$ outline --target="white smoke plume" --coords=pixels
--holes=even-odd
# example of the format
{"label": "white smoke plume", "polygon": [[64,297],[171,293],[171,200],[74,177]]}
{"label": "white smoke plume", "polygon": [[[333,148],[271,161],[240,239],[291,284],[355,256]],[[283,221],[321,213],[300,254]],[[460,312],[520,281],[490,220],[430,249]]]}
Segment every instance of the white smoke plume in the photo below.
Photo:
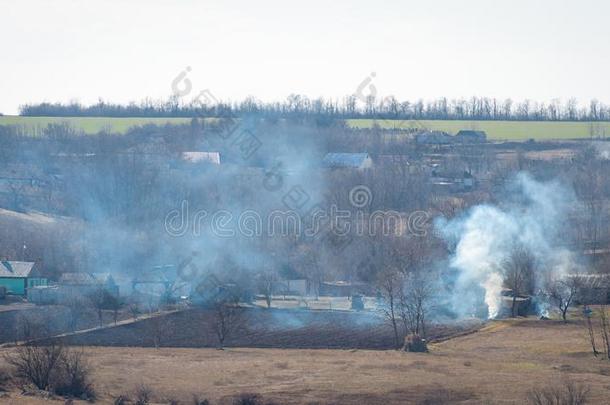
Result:
{"label": "white smoke plume", "polygon": [[536,257],[538,272],[535,276],[536,287],[540,289],[547,271],[563,275],[575,266],[574,256],[566,247],[566,241],[562,240],[562,228],[566,225],[565,221],[569,206],[574,200],[573,193],[558,182],[540,182],[533,179],[528,174],[520,173],[509,183],[501,205],[484,204],[473,207],[464,216],[448,221],[442,219],[436,222],[436,226],[442,237],[455,248],[449,264],[456,273],[452,300],[453,307],[459,315],[470,316],[481,312],[486,306],[488,318],[497,318],[501,308],[503,283],[502,264],[507,258],[516,244],[525,247]]}

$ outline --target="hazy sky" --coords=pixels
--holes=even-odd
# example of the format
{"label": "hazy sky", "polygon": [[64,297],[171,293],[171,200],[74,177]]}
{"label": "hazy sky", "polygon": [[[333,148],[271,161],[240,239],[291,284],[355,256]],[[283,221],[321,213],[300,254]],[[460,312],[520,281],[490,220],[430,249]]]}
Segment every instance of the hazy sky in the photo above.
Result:
{"label": "hazy sky", "polygon": [[530,0],[504,1],[478,0],[358,1],[323,0],[280,1],[268,0],[145,0],[0,0],[0,113],[16,113],[19,105],[30,102],[78,100],[88,104],[100,98],[109,101],[126,102],[150,97],[165,98],[171,94],[171,81],[189,65],[193,94],[207,88],[220,99],[240,99],[250,95],[266,101],[283,99],[291,93],[338,98],[353,93],[365,78],[375,71],[373,82],[380,95],[394,95],[401,99],[483,96],[546,101],[554,98],[610,101],[610,3],[603,1]]}

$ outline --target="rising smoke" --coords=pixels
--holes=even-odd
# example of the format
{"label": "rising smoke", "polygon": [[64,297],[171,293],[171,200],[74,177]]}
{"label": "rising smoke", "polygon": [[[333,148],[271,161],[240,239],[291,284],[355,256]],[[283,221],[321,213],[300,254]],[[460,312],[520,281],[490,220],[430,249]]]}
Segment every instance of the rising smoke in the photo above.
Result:
{"label": "rising smoke", "polygon": [[[564,238],[568,208],[575,200],[573,192],[569,188],[557,181],[539,182],[526,173],[520,173],[506,186],[504,203],[500,205],[481,204],[473,207],[464,216],[447,221],[443,219],[436,222],[436,226],[442,238],[455,248],[449,263],[456,275],[452,298],[453,307],[460,316],[470,316],[480,313],[480,307],[486,308],[488,318],[497,318],[501,309],[504,277],[502,267],[515,247],[520,246],[528,250],[536,258],[536,272],[534,276],[534,291],[540,291],[546,278],[550,274],[560,276],[574,270],[578,265]],[[545,303],[541,301],[537,303],[539,312],[545,311]]]}

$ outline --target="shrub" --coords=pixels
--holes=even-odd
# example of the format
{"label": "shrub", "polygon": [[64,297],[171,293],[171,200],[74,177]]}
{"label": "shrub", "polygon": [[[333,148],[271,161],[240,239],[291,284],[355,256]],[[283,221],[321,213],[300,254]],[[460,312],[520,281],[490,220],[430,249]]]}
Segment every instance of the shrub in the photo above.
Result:
{"label": "shrub", "polygon": [[7,357],[7,362],[15,368],[16,374],[24,383],[34,385],[38,390],[51,391],[62,396],[79,398],[89,400],[95,399],[95,393],[90,378],[90,370],[85,360],[83,353],[66,350],[61,346],[51,343],[45,346],[41,345],[32,345],[20,346],[13,355]]}
{"label": "shrub", "polygon": [[586,386],[568,381],[564,384],[543,388],[536,388],[529,392],[527,398],[529,403],[533,405],[583,405],[587,404],[590,390]]}
{"label": "shrub", "polygon": [[198,396],[197,394],[193,395],[193,399],[192,404],[195,405],[210,405],[210,403],[207,399],[203,399]]}
{"label": "shrub", "polygon": [[149,404],[152,398],[153,394],[153,389],[146,385],[140,385],[136,388],[135,393],[135,404],[138,405],[145,405]]}
{"label": "shrub", "polygon": [[12,377],[9,371],[3,368],[0,368],[0,392],[8,390],[12,380]]}
{"label": "shrub", "polygon": [[[263,400],[262,396],[258,394],[250,393],[243,393],[237,397],[233,400],[232,405],[276,405],[276,403]],[[206,405],[210,403],[206,402]]]}
{"label": "shrub", "polygon": [[114,399],[113,404],[114,405],[126,405],[128,402],[129,404],[129,397],[125,395],[120,395]]}
{"label": "shrub", "polygon": [[233,401],[233,405],[261,405],[263,404],[261,396],[257,394],[245,393],[243,394],[242,394]]}
{"label": "shrub", "polygon": [[7,357],[7,362],[15,368],[17,376],[27,383],[30,383],[40,390],[49,390],[53,376],[56,371],[58,364],[61,360],[63,355],[63,347],[51,344],[46,346],[33,345],[19,346],[15,354]]}
{"label": "shrub", "polygon": [[58,369],[54,376],[52,383],[54,392],[59,395],[78,398],[87,400],[91,400],[95,399],[95,392],[92,384],[90,381],[90,368],[85,359],[83,352],[67,351],[62,357],[59,363]]}

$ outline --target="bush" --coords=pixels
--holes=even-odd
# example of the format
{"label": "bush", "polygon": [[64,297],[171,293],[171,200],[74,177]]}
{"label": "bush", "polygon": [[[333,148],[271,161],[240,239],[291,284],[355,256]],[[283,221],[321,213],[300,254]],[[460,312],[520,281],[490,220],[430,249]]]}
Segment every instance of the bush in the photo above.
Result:
{"label": "bush", "polygon": [[233,400],[232,405],[276,405],[272,402],[263,400],[262,396],[258,394],[250,393],[244,393],[239,396]]}
{"label": "bush", "polygon": [[196,395],[197,394],[193,395],[193,402],[192,400],[193,405],[210,405],[210,403],[207,399],[203,399]]}
{"label": "bush", "polygon": [[12,377],[9,371],[5,369],[1,368],[0,369],[0,392],[8,390],[9,386],[11,385]]}
{"label": "bush", "polygon": [[428,352],[426,341],[416,334],[412,334],[405,337],[404,347],[403,350],[407,352],[417,352],[424,353]]}
{"label": "bush", "polygon": [[589,388],[583,385],[571,382],[567,382],[563,384],[544,388],[536,388],[529,392],[527,398],[529,403],[533,405],[584,405],[588,403],[589,392]]}
{"label": "bush", "polygon": [[245,393],[246,394],[242,394],[233,401],[233,405],[261,405],[263,404],[261,396],[257,394]]}
{"label": "bush", "polygon": [[7,362],[15,368],[16,374],[25,384],[32,384],[39,390],[50,391],[62,396],[79,398],[89,400],[95,399],[95,393],[90,378],[90,370],[85,360],[83,353],[66,350],[61,346],[52,343],[46,346],[40,345],[32,345],[20,346],[12,356],[7,356]]}
{"label": "bush", "polygon": [[135,404],[138,405],[145,405],[149,404],[152,398],[153,394],[153,389],[146,385],[140,385],[136,388],[135,393]]}
{"label": "bush", "polygon": [[70,351],[72,352],[65,352],[61,360],[57,371],[54,376],[52,383],[54,392],[59,395],[78,398],[86,400],[92,400],[96,397],[94,389],[89,377],[90,375],[90,368],[86,361],[82,352]]}
{"label": "bush", "polygon": [[63,347],[52,344],[47,346],[29,345],[19,347],[14,355],[7,357],[7,362],[15,368],[17,376],[26,382],[32,384],[40,390],[50,390],[53,374],[58,370],[56,369],[64,354]]}
{"label": "bush", "polygon": [[125,395],[120,395],[114,399],[113,404],[114,405],[125,405],[130,402],[129,397]]}

